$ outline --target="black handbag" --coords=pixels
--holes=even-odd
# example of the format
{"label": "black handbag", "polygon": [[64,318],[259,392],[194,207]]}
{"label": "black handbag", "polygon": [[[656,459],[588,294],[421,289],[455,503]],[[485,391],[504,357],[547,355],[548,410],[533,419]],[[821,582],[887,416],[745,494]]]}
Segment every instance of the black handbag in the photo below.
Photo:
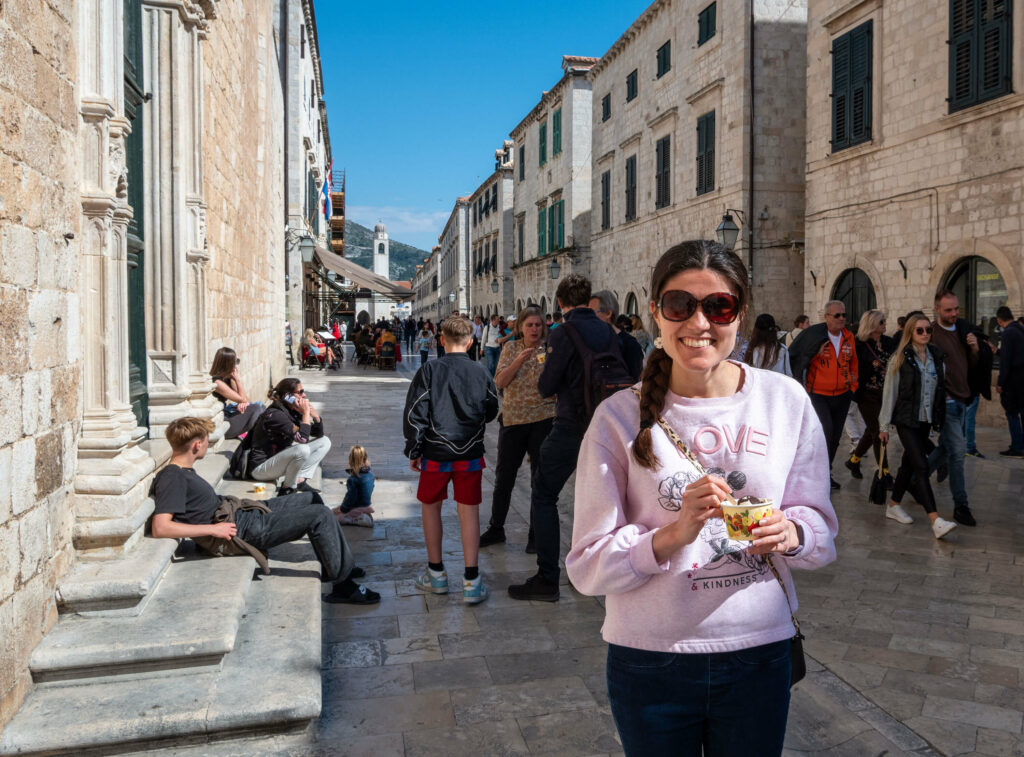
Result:
{"label": "black handbag", "polygon": [[[791,663],[791,687],[804,678],[806,674],[806,661],[803,649],[802,642],[805,638],[800,629],[799,623],[793,611],[793,607],[784,583],[773,563],[770,555],[765,555],[766,563],[779,583],[785,597],[795,631],[794,635],[790,641]],[[701,475],[707,475],[706,469],[671,427],[664,418],[659,416],[658,423],[667,436],[676,446],[682,455],[693,464]],[[639,398],[641,393],[634,387],[632,391]]]}
{"label": "black handbag", "polygon": [[888,489],[894,484],[890,474],[887,457],[887,448],[884,443],[881,448],[880,461],[879,466],[874,475],[869,490],[869,501],[874,504],[879,505],[886,505]]}

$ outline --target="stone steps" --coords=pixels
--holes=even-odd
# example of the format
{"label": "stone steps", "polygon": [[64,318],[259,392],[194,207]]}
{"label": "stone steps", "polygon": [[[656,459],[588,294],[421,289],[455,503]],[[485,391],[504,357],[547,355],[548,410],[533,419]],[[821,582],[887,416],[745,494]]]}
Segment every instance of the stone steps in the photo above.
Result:
{"label": "stone steps", "polygon": [[[317,562],[307,542],[284,546],[271,552],[272,576],[260,576],[250,588],[232,652],[225,657],[219,670],[183,675],[107,680],[84,685],[35,687],[16,717],[0,735],[0,755],[101,755],[199,748],[195,745],[237,739],[247,745],[254,737],[304,732],[319,715],[321,706],[320,591]],[[232,748],[229,741],[218,754],[253,754],[253,748]],[[210,561],[231,563],[236,557]],[[237,558],[238,562],[253,563],[247,558]]]}
{"label": "stone steps", "polygon": [[239,620],[246,607],[246,596],[256,564],[252,558],[207,558],[197,556],[170,564],[143,614],[124,617],[65,617],[42,641],[32,653],[29,665],[34,682],[77,681],[158,671],[216,667],[233,648]]}

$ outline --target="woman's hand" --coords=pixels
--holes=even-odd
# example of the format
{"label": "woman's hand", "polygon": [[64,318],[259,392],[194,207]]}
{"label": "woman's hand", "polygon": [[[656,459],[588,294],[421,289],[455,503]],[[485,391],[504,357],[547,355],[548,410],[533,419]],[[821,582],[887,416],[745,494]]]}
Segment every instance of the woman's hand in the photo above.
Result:
{"label": "woman's hand", "polygon": [[241,402],[237,404],[237,409],[240,414],[245,412],[250,403],[248,402]]}
{"label": "woman's hand", "polygon": [[672,523],[662,528],[655,534],[653,542],[654,551],[658,562],[664,562],[675,552],[694,541],[708,519],[722,516],[721,504],[732,493],[725,480],[717,476],[708,475],[688,485],[684,490],[677,519]]}
{"label": "woman's hand", "polygon": [[889,441],[889,433],[885,431],[881,431],[879,434],[879,438],[882,443],[887,445]]}
{"label": "woman's hand", "polygon": [[783,511],[779,510],[760,520],[756,528],[751,529],[751,533],[755,538],[748,551],[752,554],[783,553],[795,550],[799,545],[799,534],[796,524],[792,521],[788,520]]}

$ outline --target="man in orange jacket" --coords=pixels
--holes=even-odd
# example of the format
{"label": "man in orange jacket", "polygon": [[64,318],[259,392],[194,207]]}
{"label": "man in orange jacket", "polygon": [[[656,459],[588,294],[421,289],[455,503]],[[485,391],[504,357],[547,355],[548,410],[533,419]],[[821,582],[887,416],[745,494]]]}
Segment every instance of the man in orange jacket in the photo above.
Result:
{"label": "man in orange jacket", "polygon": [[[791,365],[794,376],[803,383],[809,394],[814,408],[821,422],[826,438],[831,466],[837,451],[852,398],[858,387],[858,366],[854,334],[846,328],[846,307],[842,301],[832,300],[826,304],[824,311],[825,322],[805,328],[794,341],[790,349]],[[840,484],[831,477],[831,489],[840,489]]]}

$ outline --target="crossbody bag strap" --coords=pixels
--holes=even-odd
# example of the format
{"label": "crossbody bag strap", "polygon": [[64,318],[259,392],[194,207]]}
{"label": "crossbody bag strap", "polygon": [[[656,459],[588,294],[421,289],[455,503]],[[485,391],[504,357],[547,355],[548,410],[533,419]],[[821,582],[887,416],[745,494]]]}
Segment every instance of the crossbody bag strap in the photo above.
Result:
{"label": "crossbody bag strap", "polygon": [[[658,425],[686,459],[694,465],[702,476],[707,475],[707,471],[681,438],[660,414],[658,420]],[[778,581],[786,600],[792,622],[798,637],[803,638],[798,621],[795,616],[788,592],[785,585],[770,556],[765,554],[765,560],[774,576]],[[640,399],[642,393],[635,387],[631,387],[631,391]]]}

